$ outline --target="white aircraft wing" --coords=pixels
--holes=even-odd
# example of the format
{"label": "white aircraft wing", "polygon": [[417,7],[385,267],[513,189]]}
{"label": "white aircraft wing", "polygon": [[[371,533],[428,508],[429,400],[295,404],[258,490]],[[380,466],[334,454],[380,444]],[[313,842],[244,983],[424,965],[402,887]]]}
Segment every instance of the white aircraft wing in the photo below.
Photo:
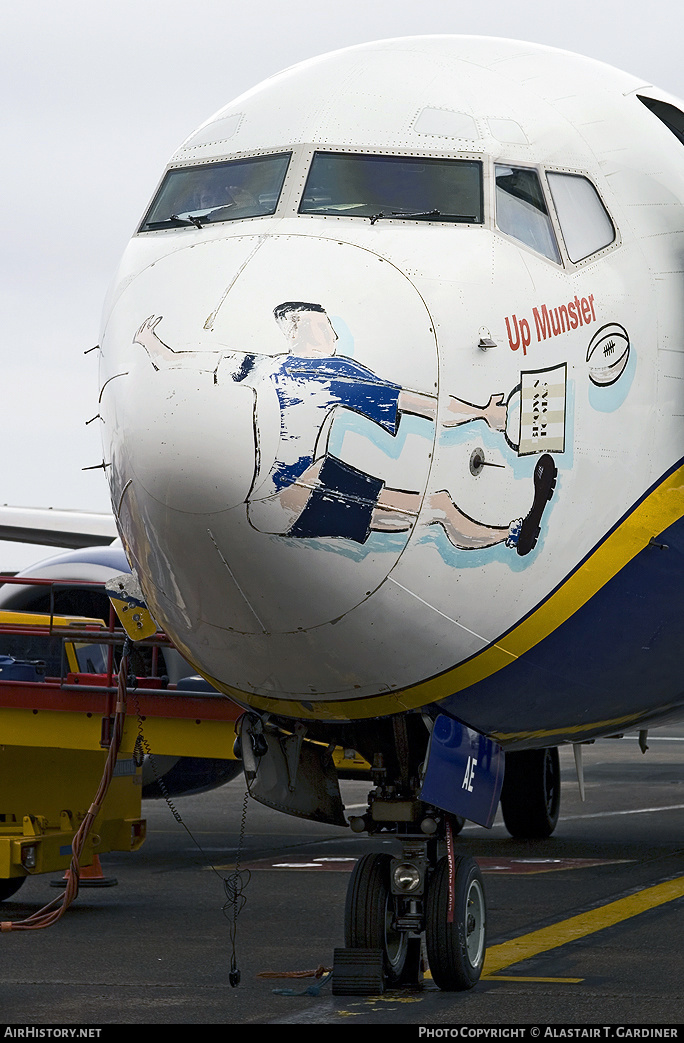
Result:
{"label": "white aircraft wing", "polygon": [[77,548],[106,545],[119,538],[112,514],[83,512],[75,510],[61,510],[49,508],[27,508],[2,505],[0,509],[0,540],[68,548]]}

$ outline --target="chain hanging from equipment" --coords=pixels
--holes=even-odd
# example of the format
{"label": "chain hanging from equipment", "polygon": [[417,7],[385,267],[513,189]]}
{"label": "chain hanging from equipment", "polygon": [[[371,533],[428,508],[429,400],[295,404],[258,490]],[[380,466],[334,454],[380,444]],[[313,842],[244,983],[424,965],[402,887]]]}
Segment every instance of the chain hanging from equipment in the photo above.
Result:
{"label": "chain hanging from equipment", "polygon": [[134,758],[137,765],[142,766],[143,755],[147,756],[157,783],[164,798],[176,821],[183,827],[215,874],[222,880],[228,900],[222,908],[225,916],[232,907],[232,918],[230,922],[231,960],[229,980],[231,986],[236,987],[240,983],[241,975],[237,965],[236,943],[237,931],[237,917],[246,904],[245,889],[252,875],[248,870],[241,871],[240,866],[246,826],[246,820],[249,791],[245,791],[241,818],[235,867],[230,877],[222,877],[207,857],[200,844],[184,821],[170,796],[162,775],[158,770],[152,751],[143,731],[143,718],[134,686],[130,694],[137,720],[138,732],[134,748]]}

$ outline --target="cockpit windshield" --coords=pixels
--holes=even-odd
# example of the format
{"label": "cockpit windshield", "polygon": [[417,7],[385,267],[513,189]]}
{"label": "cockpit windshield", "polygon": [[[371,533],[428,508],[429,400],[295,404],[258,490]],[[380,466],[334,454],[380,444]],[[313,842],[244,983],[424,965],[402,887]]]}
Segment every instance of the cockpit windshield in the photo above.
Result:
{"label": "cockpit windshield", "polygon": [[201,227],[208,223],[220,222],[274,214],[292,153],[281,153],[223,162],[173,169],[168,172],[140,228],[140,232],[187,226]]}
{"label": "cockpit windshield", "polygon": [[496,183],[496,221],[500,230],[528,246],[556,263],[561,260],[553,228],[537,171],[533,169],[496,165],[495,169]]}
{"label": "cockpit windshield", "polygon": [[483,223],[482,165],[479,161],[358,154],[316,152],[313,158],[299,212],[305,214],[367,218],[372,222],[382,219],[404,219],[467,223]]}

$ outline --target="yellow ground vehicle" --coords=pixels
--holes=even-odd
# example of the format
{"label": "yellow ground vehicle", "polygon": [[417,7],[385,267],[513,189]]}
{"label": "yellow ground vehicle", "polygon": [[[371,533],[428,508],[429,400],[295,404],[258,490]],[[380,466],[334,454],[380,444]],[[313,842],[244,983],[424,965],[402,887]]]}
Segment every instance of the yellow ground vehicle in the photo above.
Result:
{"label": "yellow ground vehicle", "polygon": [[[68,672],[105,673],[107,669],[108,645],[96,643],[97,631],[105,628],[103,620],[82,616],[49,615],[40,613],[0,610],[0,657],[8,656],[20,661],[43,663],[42,671],[46,676],[59,677]],[[93,631],[93,643],[80,636],[70,641],[63,632],[70,628],[77,632]]]}
{"label": "yellow ground vehicle", "polygon": [[[107,675],[110,645],[97,639],[106,630],[103,621],[80,616],[60,616],[0,610],[0,902],[15,894],[28,875],[69,869],[73,839],[91,804],[101,778],[107,752],[94,737],[85,741],[82,730],[73,731],[71,715],[59,712],[66,679],[77,680],[80,675]],[[145,823],[140,816],[141,774],[130,756],[118,762],[106,799],[79,860],[83,866],[91,865],[99,854],[114,850],[136,850],[144,841]],[[86,711],[86,720],[94,716]]]}

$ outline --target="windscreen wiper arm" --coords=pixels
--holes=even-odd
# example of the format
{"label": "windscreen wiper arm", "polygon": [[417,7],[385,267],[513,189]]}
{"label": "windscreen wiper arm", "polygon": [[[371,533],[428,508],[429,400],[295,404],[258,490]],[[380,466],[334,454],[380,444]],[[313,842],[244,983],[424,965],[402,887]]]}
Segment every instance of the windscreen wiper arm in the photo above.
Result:
{"label": "windscreen wiper arm", "polygon": [[182,225],[192,225],[200,230],[203,226],[203,223],[206,223],[206,217],[194,216],[189,216],[186,218],[171,214],[169,219],[177,222]]}
{"label": "windscreen wiper arm", "polygon": [[442,213],[438,210],[428,211],[406,213],[399,211],[393,211],[391,216],[399,216],[403,218],[412,219],[417,218],[440,217]]}
{"label": "windscreen wiper arm", "polygon": [[426,211],[407,213],[400,211],[393,211],[388,215],[382,212],[369,216],[370,223],[374,224],[379,220],[385,218],[389,218],[397,216],[406,219],[429,218],[437,218],[441,216],[441,212],[436,209],[431,211]]}
{"label": "windscreen wiper arm", "polygon": [[183,224],[191,224],[198,228],[202,228],[204,224],[211,223],[214,214],[227,209],[234,207],[235,203],[227,202],[195,212],[187,212],[183,216],[175,215],[171,215],[171,219],[179,222]]}

